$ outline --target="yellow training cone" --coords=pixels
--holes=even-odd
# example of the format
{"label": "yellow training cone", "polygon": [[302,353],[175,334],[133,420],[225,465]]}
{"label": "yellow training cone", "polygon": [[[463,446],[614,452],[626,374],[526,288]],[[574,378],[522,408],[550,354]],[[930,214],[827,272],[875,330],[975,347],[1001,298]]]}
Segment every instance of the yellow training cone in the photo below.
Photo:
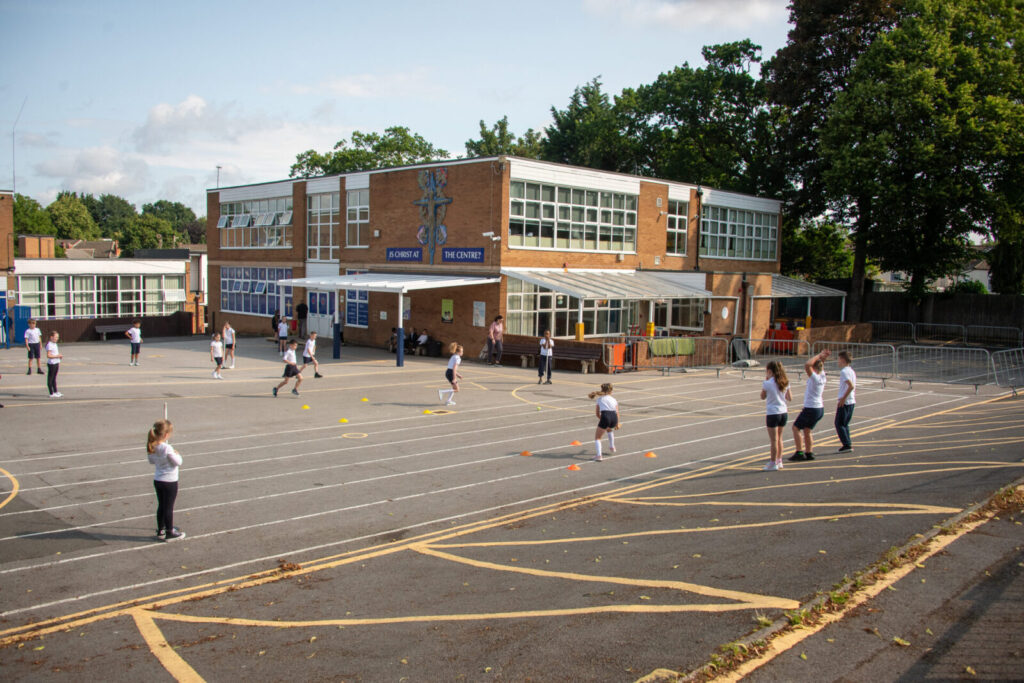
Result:
{"label": "yellow training cone", "polygon": [[526,457],[532,456],[532,453],[526,450],[525,450],[520,453],[521,456]]}
{"label": "yellow training cone", "polygon": [[365,397],[364,397],[360,399],[362,403],[363,402],[369,402],[369,399]]}
{"label": "yellow training cone", "polygon": [[567,469],[571,471],[576,471],[580,470],[580,469],[579,465],[575,464],[570,464]]}
{"label": "yellow training cone", "polygon": [[348,420],[345,418],[341,418],[337,421],[340,423],[348,423]]}
{"label": "yellow training cone", "polygon": [[658,456],[653,452],[646,452],[643,457],[650,458],[655,458]]}
{"label": "yellow training cone", "polygon": [[569,444],[572,446],[581,446],[581,442],[578,440],[574,440]]}
{"label": "yellow training cone", "polygon": [[310,408],[310,406],[308,405],[303,405],[302,408],[304,410],[309,410]]}
{"label": "yellow training cone", "polygon": [[432,411],[428,409],[425,409],[422,414],[427,415],[432,414]]}

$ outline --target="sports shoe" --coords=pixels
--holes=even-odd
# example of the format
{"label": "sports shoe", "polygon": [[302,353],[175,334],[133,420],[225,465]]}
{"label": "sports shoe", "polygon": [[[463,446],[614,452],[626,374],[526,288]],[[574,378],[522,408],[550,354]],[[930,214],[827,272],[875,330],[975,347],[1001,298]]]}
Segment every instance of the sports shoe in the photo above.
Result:
{"label": "sports shoe", "polygon": [[134,361],[130,361],[129,364],[129,366],[133,366],[135,365]]}
{"label": "sports shoe", "polygon": [[808,451],[804,453],[804,457],[806,461],[811,461],[815,460],[814,452]]}
{"label": "sports shoe", "polygon": [[[39,368],[37,368],[36,374],[40,374],[41,375],[46,374]],[[27,374],[31,374],[30,370]]]}
{"label": "sports shoe", "polygon": [[216,378],[222,380],[223,378],[223,376],[219,373],[217,373]]}
{"label": "sports shoe", "polygon": [[56,392],[52,394],[49,396],[52,398],[59,398],[63,397],[63,394],[59,392]]}
{"label": "sports shoe", "polygon": [[598,462],[602,462],[603,461],[603,457],[598,455],[595,455],[592,459],[592,461]]}
{"label": "sports shoe", "polygon": [[549,378],[548,380],[543,383],[548,385],[552,384],[552,382]]}
{"label": "sports shoe", "polygon": [[275,397],[277,397],[278,393],[278,388],[276,387],[275,386],[272,390],[274,398]]}
{"label": "sports shoe", "polygon": [[782,461],[780,460],[777,464],[776,462],[777,468],[777,470],[781,470],[784,469],[784,465]]}
{"label": "sports shoe", "polygon": [[444,404],[450,406],[456,405],[456,402],[453,400],[449,400]]}
{"label": "sports shoe", "polygon": [[159,529],[156,533],[156,537],[162,541],[165,537],[166,533],[164,529]]}
{"label": "sports shoe", "polygon": [[788,458],[789,461],[796,462],[804,461],[808,459],[803,451],[796,451],[793,455]]}
{"label": "sports shoe", "polygon": [[298,396],[299,394],[300,393],[296,390],[298,389],[292,389],[291,393],[294,395]]}
{"label": "sports shoe", "polygon": [[215,370],[213,371],[212,371],[211,375],[213,378],[217,378],[218,374],[219,373]]}
{"label": "sports shoe", "polygon": [[186,537],[186,533],[177,528],[173,529],[164,536],[166,542],[169,542],[183,539]]}
{"label": "sports shoe", "polygon": [[770,460],[764,465],[763,470],[766,471],[775,471],[779,469],[778,465],[773,461]]}
{"label": "sports shoe", "polygon": [[315,372],[314,377],[317,378],[323,378],[324,376],[318,372]]}
{"label": "sports shoe", "polygon": [[235,367],[234,363],[231,364],[231,365],[226,368],[228,369],[234,369]]}
{"label": "sports shoe", "polygon": [[854,452],[853,451],[853,449],[852,445],[850,446],[843,446],[839,448],[836,452],[837,454]]}
{"label": "sports shoe", "polygon": [[27,375],[31,375],[32,373],[31,368],[29,367],[26,373]]}
{"label": "sports shoe", "polygon": [[537,384],[539,385],[542,384],[542,378],[539,377],[538,380]]}

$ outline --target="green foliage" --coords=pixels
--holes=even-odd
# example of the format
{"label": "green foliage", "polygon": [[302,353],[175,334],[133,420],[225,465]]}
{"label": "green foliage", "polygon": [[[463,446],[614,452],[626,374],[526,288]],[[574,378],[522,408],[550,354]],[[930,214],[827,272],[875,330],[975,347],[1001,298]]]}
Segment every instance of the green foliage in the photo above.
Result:
{"label": "green foliage", "polygon": [[551,108],[553,123],[545,129],[546,137],[542,147],[541,157],[548,161],[620,172],[636,172],[637,166],[630,141],[622,134],[620,116],[608,95],[602,91],[599,78],[595,78],[588,83],[575,89],[565,110]]}
{"label": "green foliage", "polygon": [[297,155],[296,162],[291,168],[289,177],[309,177],[406,165],[448,158],[448,151],[435,147],[420,135],[411,133],[407,127],[395,126],[386,129],[384,134],[355,132],[351,135],[351,145],[344,138],[336,144],[333,151],[322,154],[313,150],[308,150]]}
{"label": "green foliage", "polygon": [[118,196],[110,194],[104,194],[97,198],[90,194],[83,194],[80,199],[89,211],[93,219],[100,228],[102,237],[116,239],[127,223],[137,215],[135,206],[126,200]]}
{"label": "green foliage", "polygon": [[56,236],[60,239],[72,239],[93,240],[101,238],[101,233],[99,228],[86,207],[76,193],[60,192],[54,202],[49,205],[46,210],[55,229]]}
{"label": "green foliage", "polygon": [[179,202],[173,202],[162,199],[153,203],[142,205],[142,215],[150,215],[168,221],[175,233],[186,233],[185,226],[196,221],[196,217],[192,209]]}
{"label": "green foliage", "polygon": [[985,285],[981,282],[974,280],[964,279],[966,280],[960,280],[946,290],[948,293],[965,294],[989,294],[988,290]]}
{"label": "green foliage", "polygon": [[206,217],[204,216],[186,223],[181,227],[184,234],[190,244],[206,244]]}
{"label": "green foliage", "polygon": [[22,194],[15,194],[13,208],[13,223],[15,235],[56,235],[56,230],[48,212],[35,200]]}
{"label": "green foliage", "polygon": [[848,278],[852,275],[853,259],[852,245],[847,241],[847,229],[835,223],[823,222],[815,222],[799,225],[790,220],[784,220],[782,228],[781,269],[783,274],[801,277],[811,281],[826,279]]}
{"label": "green foliage", "polygon": [[540,158],[542,147],[542,135],[532,129],[528,129],[522,136],[518,137],[509,130],[507,114],[489,129],[483,120],[480,121],[480,138],[466,141],[465,146],[467,155],[473,157],[509,155],[526,158]]}
{"label": "green foliage", "polygon": [[137,249],[173,248],[183,239],[181,234],[175,231],[169,221],[150,214],[142,214],[133,218],[126,224],[119,237],[122,257],[131,257]]}
{"label": "green foliage", "polygon": [[1024,239],[1008,237],[999,239],[990,251],[987,258],[990,268],[990,283],[993,291],[1002,294],[1024,294]]}

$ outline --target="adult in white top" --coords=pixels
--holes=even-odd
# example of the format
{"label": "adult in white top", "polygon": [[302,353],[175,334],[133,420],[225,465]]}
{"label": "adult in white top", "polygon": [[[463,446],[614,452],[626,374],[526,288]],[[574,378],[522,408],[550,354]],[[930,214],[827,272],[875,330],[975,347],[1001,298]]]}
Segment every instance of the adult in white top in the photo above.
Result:
{"label": "adult in white top", "polygon": [[803,408],[793,424],[793,432],[796,452],[788,459],[796,462],[814,459],[813,448],[812,430],[824,415],[823,393],[826,382],[824,363],[830,355],[829,350],[825,350],[807,360],[803,367],[808,378],[806,385]]}
{"label": "adult in white top", "polygon": [[538,384],[541,384],[544,375],[546,370],[547,378],[545,384],[551,384],[551,377],[553,361],[553,354],[554,342],[551,336],[550,330],[545,330],[544,335],[539,341],[540,349],[540,353],[538,365]]}
{"label": "adult in white top", "polygon": [[841,445],[836,453],[843,453],[852,452],[853,448],[849,430],[849,425],[854,411],[855,401],[856,374],[852,367],[852,355],[844,349],[837,354],[837,362],[840,368],[839,391],[835,419],[834,423]]}
{"label": "adult in white top", "polygon": [[41,367],[41,342],[42,334],[40,329],[38,329],[36,320],[30,319],[24,336],[28,359],[28,368],[26,374],[32,375],[31,367],[33,358],[36,360],[37,374],[43,374]]}
{"label": "adult in white top", "polygon": [[224,345],[224,366],[228,369],[233,369],[235,365],[236,332],[231,326],[229,322],[225,321],[221,333],[222,341]]}
{"label": "adult in white top", "polygon": [[59,332],[52,332],[46,345],[47,367],[47,387],[51,398],[59,398],[63,396],[57,389],[57,383],[56,379],[60,366],[60,362],[63,357],[59,350],[58,344],[59,338]]}

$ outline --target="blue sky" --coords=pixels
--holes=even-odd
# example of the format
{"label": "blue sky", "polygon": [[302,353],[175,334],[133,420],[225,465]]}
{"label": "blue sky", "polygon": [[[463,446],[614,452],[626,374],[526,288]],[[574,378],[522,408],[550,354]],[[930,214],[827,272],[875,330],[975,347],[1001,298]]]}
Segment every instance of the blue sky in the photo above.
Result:
{"label": "blue sky", "polygon": [[574,88],[599,75],[610,94],[654,80],[658,74],[686,61],[699,67],[701,46],[750,38],[769,56],[786,42],[788,0],[557,0],[498,3],[478,1],[296,2],[180,0],[172,3],[63,0],[0,0],[0,189],[13,188],[47,205],[60,190],[118,194],[139,206],[160,199],[180,201],[205,214],[205,189],[215,186],[218,164],[221,186],[284,179],[296,154],[309,148],[325,151],[354,130],[376,131],[403,124],[454,156],[465,154],[464,141],[477,135],[479,119],[492,123],[507,114],[514,133],[549,124],[551,105],[563,108]]}

